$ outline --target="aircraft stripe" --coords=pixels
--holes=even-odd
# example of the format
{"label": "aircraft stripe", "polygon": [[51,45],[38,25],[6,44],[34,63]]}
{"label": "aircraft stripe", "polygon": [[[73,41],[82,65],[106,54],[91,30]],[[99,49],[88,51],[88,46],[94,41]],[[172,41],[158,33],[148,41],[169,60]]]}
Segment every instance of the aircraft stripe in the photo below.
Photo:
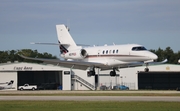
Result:
{"label": "aircraft stripe", "polygon": [[64,46],[60,44],[60,41],[58,41],[60,45],[59,46],[60,51],[61,53],[65,53],[69,52]]}
{"label": "aircraft stripe", "polygon": [[69,52],[68,51],[63,45],[60,45],[60,50],[64,52],[65,53]]}
{"label": "aircraft stripe", "polygon": [[89,55],[85,57],[87,58],[100,57],[144,57],[146,56],[133,55]]}

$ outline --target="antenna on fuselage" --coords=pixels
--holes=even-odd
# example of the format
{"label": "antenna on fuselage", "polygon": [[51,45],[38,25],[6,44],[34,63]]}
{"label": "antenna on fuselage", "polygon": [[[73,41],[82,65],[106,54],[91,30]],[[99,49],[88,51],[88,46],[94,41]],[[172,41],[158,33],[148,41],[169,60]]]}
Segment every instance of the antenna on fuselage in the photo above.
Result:
{"label": "antenna on fuselage", "polygon": [[67,25],[66,27],[69,33],[70,30],[70,23],[68,18],[67,20]]}
{"label": "antenna on fuselage", "polygon": [[113,44],[114,45],[115,45],[114,41]]}

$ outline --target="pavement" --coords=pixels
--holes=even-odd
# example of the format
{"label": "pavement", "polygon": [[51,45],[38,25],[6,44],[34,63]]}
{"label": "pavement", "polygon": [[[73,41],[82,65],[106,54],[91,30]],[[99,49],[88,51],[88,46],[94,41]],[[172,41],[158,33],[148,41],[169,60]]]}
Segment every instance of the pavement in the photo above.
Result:
{"label": "pavement", "polygon": [[[178,96],[47,96],[31,96],[27,95],[19,96],[11,96],[12,93],[12,95],[15,94],[19,95],[24,94],[51,94],[68,93],[156,93],[171,94],[180,93],[180,91],[62,91],[58,90],[42,91],[25,91],[1,90],[0,93],[3,96],[0,96],[0,101],[10,101],[15,100],[40,101],[77,101],[165,101],[180,102],[180,97]],[[3,95],[4,93],[5,95],[5,96]]]}
{"label": "pavement", "polygon": [[9,101],[16,100],[33,101],[123,101],[121,102],[126,101],[167,101],[176,102],[180,102],[180,97],[175,97],[159,96],[0,96],[0,101]]}
{"label": "pavement", "polygon": [[113,91],[115,90],[101,91],[70,91],[54,90],[37,90],[33,91],[29,90],[31,91],[23,90],[25,91],[13,90],[0,90],[0,94],[58,94],[69,93],[67,94],[76,93],[80,94],[83,93],[152,93],[167,94],[177,94],[179,93],[180,95],[180,91],[170,90],[171,91],[161,90],[163,91],[159,90],[161,91],[147,90],[142,91],[136,90],[129,90],[115,91],[117,90]]}

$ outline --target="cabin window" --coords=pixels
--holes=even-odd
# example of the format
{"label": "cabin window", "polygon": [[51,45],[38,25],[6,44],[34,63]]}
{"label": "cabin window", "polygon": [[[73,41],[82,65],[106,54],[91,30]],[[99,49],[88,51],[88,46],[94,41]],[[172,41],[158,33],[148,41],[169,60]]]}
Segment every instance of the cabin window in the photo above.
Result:
{"label": "cabin window", "polygon": [[132,50],[133,51],[140,51],[147,50],[145,47],[141,46],[137,47],[133,47]]}
{"label": "cabin window", "polygon": [[111,54],[111,50],[110,49],[109,54]]}
{"label": "cabin window", "polygon": [[106,54],[108,54],[108,50],[106,50]]}
{"label": "cabin window", "polygon": [[115,50],[113,50],[113,55],[115,52]]}
{"label": "cabin window", "polygon": [[102,53],[104,54],[105,53],[104,49]]}
{"label": "cabin window", "polygon": [[118,50],[116,50],[116,53],[118,53]]}

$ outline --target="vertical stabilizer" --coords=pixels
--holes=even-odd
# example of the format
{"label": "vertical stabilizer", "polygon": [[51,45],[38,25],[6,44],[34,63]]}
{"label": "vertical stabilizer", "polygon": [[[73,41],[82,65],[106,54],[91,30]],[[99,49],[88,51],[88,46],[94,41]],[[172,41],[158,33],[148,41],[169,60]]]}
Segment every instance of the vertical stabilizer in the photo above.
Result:
{"label": "vertical stabilizer", "polygon": [[75,43],[70,34],[68,31],[68,28],[64,25],[56,25],[57,34],[59,43],[60,43],[60,48],[61,52],[65,52],[64,53],[69,51],[67,50],[69,50],[73,49],[77,47],[76,43]]}
{"label": "vertical stabilizer", "polygon": [[8,86],[12,86],[12,85],[14,82],[12,79],[8,84]]}

